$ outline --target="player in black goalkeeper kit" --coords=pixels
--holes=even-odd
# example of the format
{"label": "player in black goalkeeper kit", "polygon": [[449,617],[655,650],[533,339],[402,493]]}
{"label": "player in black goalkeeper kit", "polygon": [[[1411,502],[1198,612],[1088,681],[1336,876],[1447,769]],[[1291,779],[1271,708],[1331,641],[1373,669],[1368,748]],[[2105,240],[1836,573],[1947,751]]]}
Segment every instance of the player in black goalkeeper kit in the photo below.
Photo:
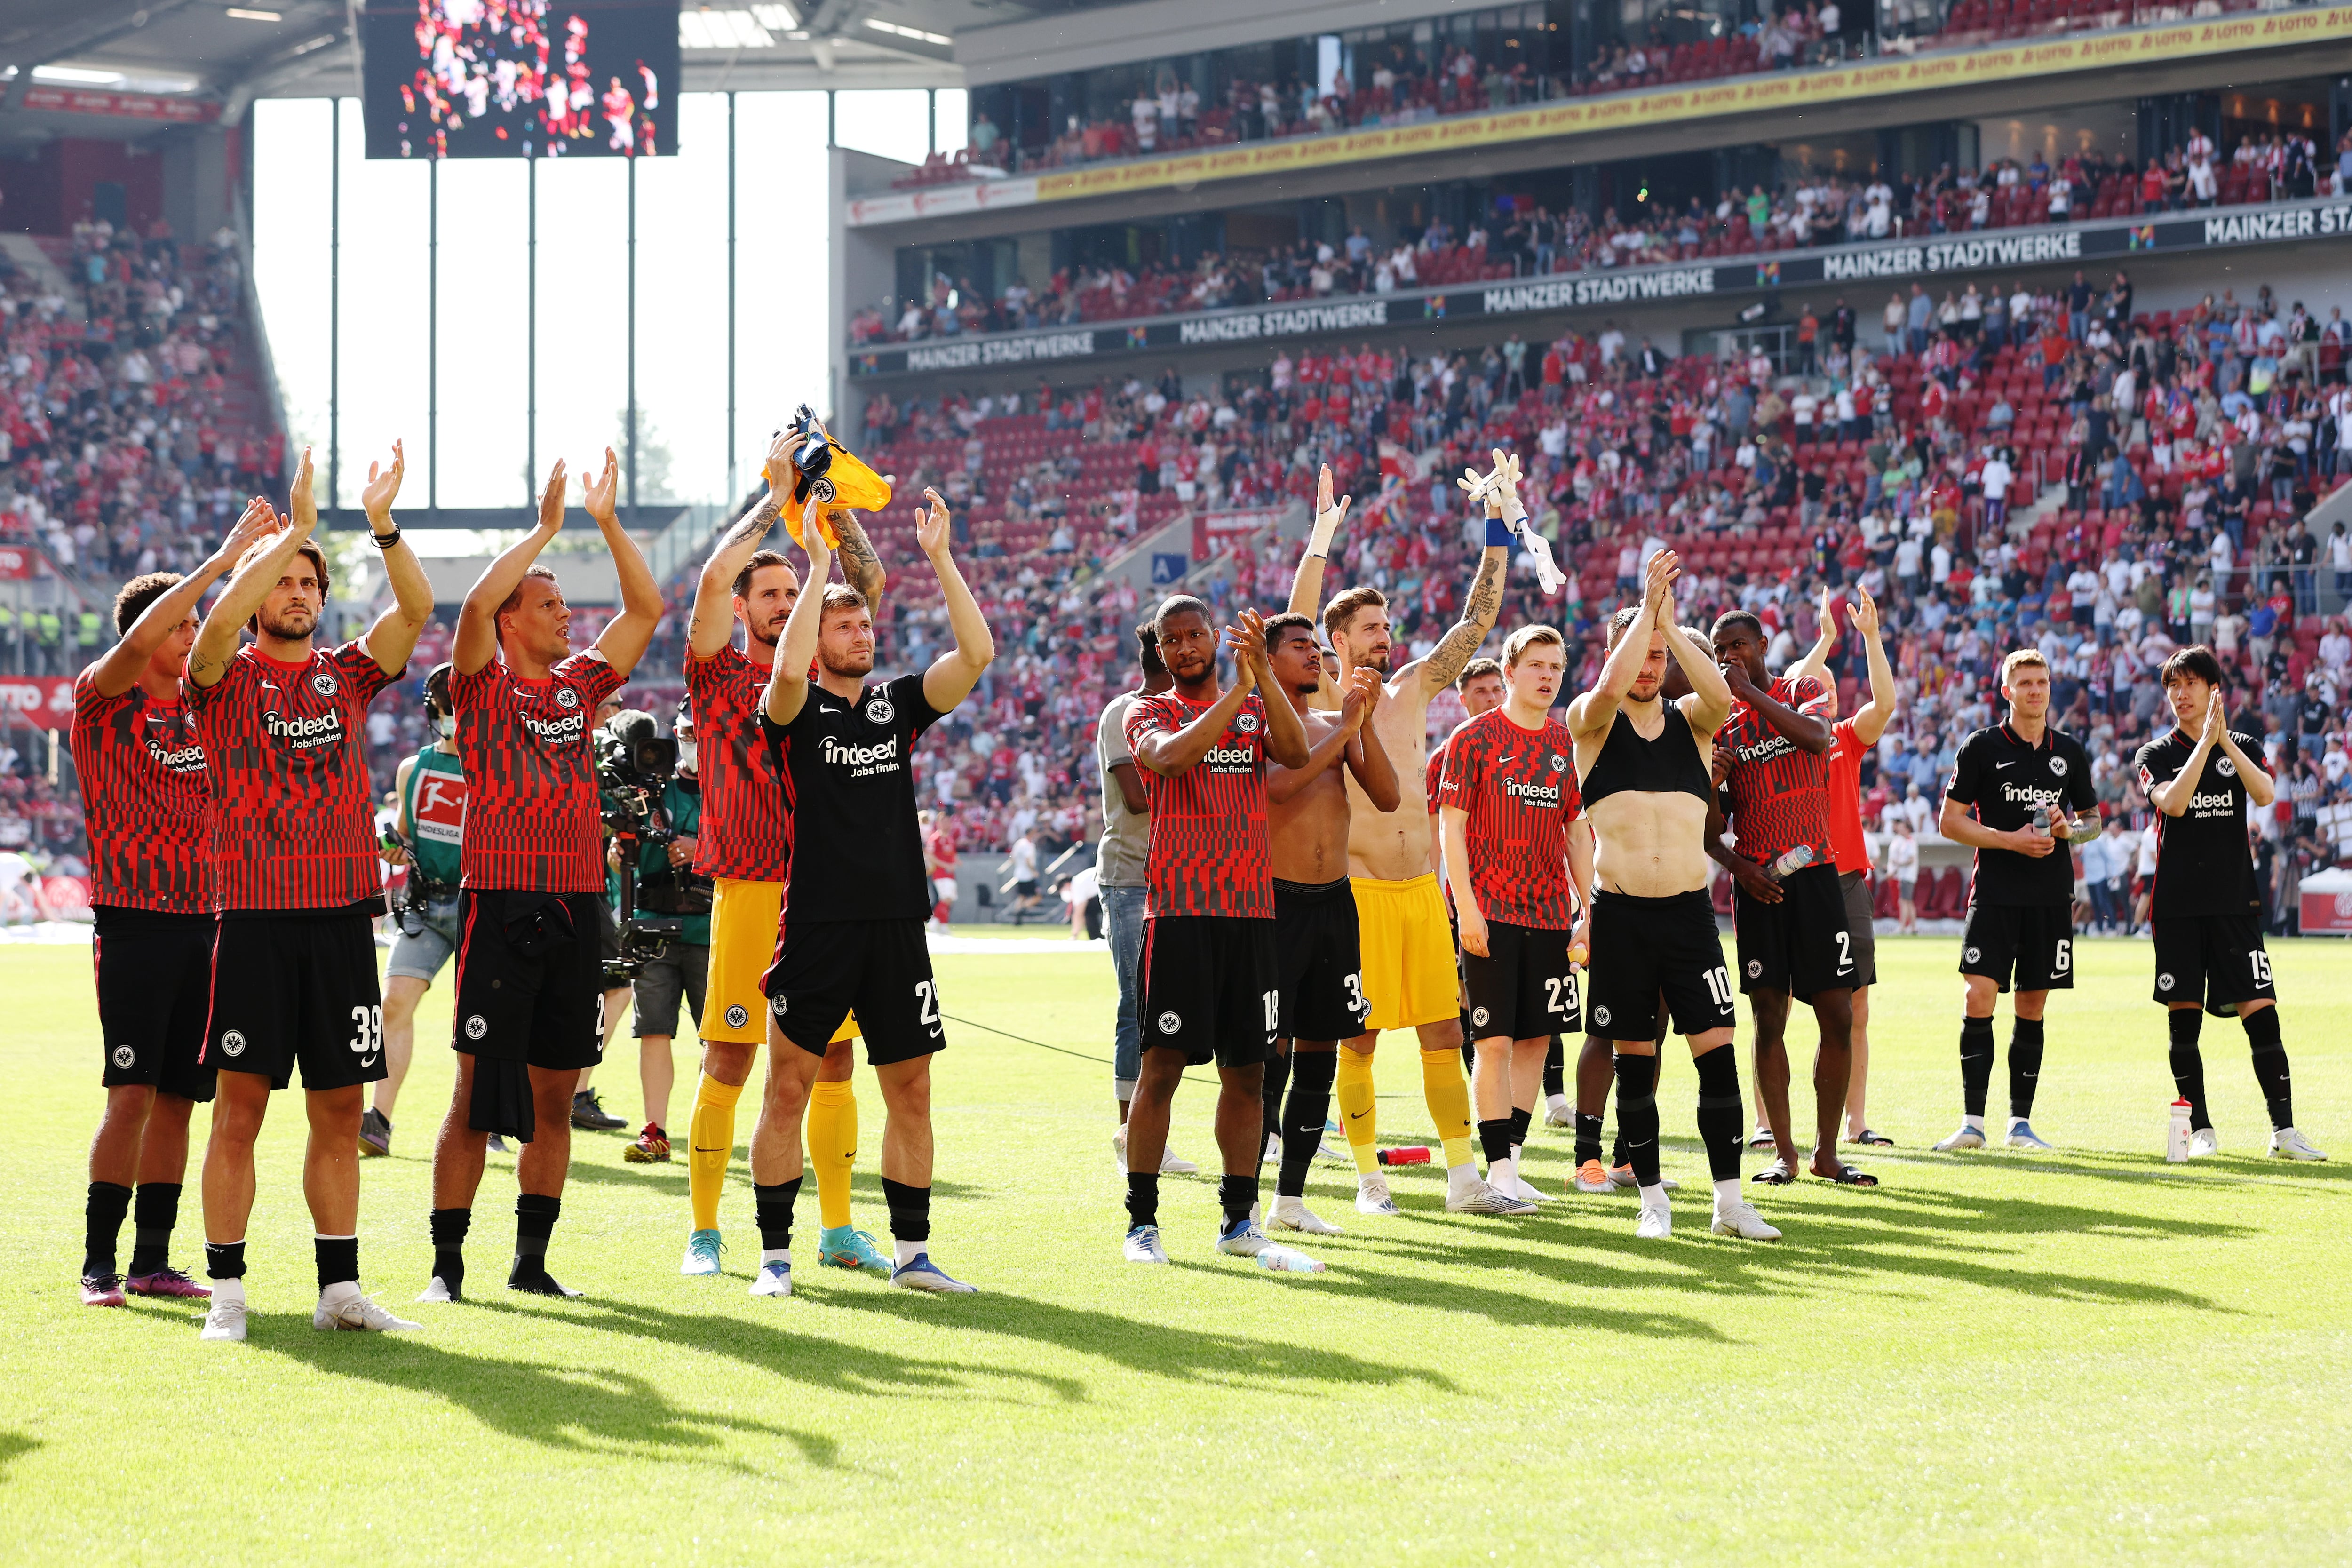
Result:
{"label": "player in black goalkeeper kit", "polygon": [[2272,969],[2263,943],[2261,900],[2247,839],[2247,807],[2269,806],[2276,795],[2256,736],[2229,730],[2222,700],[2221,665],[2211,651],[2201,645],[2180,649],[2166,661],[2160,675],[2177,727],[2137,752],[2138,780],[2158,812],[2158,849],[2151,907],[2156,954],[2155,1000],[2168,1009],[2170,1066],[2179,1097],[2190,1104],[2190,1156],[2210,1155],[2220,1149],[2205,1095],[2199,1038],[2203,1011],[2239,1017],[2251,1045],[2252,1068],[2273,1124],[2270,1150],[2273,1157],[2311,1161],[2326,1159],[2294,1125],[2290,1073],[2281,1035]]}

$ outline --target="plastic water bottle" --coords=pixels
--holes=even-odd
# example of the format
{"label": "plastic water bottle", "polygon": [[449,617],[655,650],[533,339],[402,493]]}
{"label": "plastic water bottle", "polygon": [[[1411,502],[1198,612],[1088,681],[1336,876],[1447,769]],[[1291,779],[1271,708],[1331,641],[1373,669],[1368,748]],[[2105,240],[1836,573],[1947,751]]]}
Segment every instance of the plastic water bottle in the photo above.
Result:
{"label": "plastic water bottle", "polygon": [[1276,1245],[1267,1247],[1256,1255],[1258,1262],[1268,1270],[1305,1273],[1322,1272],[1326,1267],[1322,1262],[1288,1247]]}
{"label": "plastic water bottle", "polygon": [[1571,963],[1580,965],[1588,964],[1590,956],[1589,945],[1581,943],[1575,943],[1569,948],[1568,956]]}
{"label": "plastic water bottle", "polygon": [[1406,1146],[1379,1150],[1376,1156],[1378,1163],[1383,1166],[1396,1166],[1431,1163],[1433,1151],[1427,1146]]}
{"label": "plastic water bottle", "polygon": [[1768,876],[1773,880],[1777,881],[1812,864],[1815,858],[1815,852],[1810,845],[1799,845],[1784,853],[1773,861],[1768,869]]}
{"label": "plastic water bottle", "polygon": [[2048,836],[2051,829],[2051,816],[2047,805],[2037,805],[2032,819],[2032,828],[2037,835]]}
{"label": "plastic water bottle", "polygon": [[2186,1163],[2189,1157],[2190,1124],[2193,1107],[2186,1100],[2177,1100],[2169,1106],[2169,1117],[2165,1156],[2168,1163]]}

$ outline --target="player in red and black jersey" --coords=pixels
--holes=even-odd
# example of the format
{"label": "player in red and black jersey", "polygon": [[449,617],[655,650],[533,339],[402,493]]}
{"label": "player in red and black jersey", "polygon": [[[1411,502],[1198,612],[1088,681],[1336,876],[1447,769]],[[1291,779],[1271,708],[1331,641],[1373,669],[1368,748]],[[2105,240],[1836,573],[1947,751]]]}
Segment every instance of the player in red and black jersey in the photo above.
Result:
{"label": "player in red and black jersey", "polygon": [[794,823],[784,896],[787,915],[762,984],[768,1016],[770,1068],[751,1155],[763,1253],[753,1296],[791,1294],[790,1231],[803,1169],[802,1119],[832,1041],[854,1010],[887,1110],[879,1167],[897,1252],[892,1284],[934,1293],[971,1292],[929,1257],[932,1150],[930,1057],[944,1046],[940,1003],[923,930],[932,903],[918,820],[912,752],[921,734],[966,699],[995,657],[988,623],[951,557],[949,509],[935,491],[926,490],[929,509],[918,513],[917,539],[938,580],[954,645],[921,673],[870,683],[876,647],[870,608],[856,589],[825,584],[832,557],[811,500],[799,531],[811,563],[804,591],[788,616],[761,705],[761,730]]}
{"label": "player in red and black jersey", "polygon": [[1225,638],[1236,662],[1236,684],[1220,690],[1216,663],[1218,638],[1206,605],[1187,595],[1164,600],[1154,618],[1159,649],[1174,684],[1169,691],[1139,698],[1127,713],[1126,738],[1144,779],[1151,816],[1146,859],[1147,917],[1141,965],[1142,1062],[1129,1116],[1126,1258],[1132,1262],[1166,1263],[1158,1221],[1160,1169],[1173,1096],[1185,1067],[1216,1062],[1222,1084],[1214,1124],[1222,1160],[1220,1250],[1261,1258],[1270,1268],[1318,1267],[1267,1239],[1252,1215],[1257,1200],[1264,1068],[1281,1019],[1268,836],[1266,764],[1303,769],[1311,752],[1305,727],[1289,701],[1266,702],[1261,692],[1271,685],[1263,622],[1254,610],[1241,610]]}
{"label": "player in red and black jersey", "polygon": [[[254,1147],[274,1088],[285,1088],[300,1064],[310,1138],[303,1186],[314,1222],[320,1296],[312,1322],[323,1330],[413,1329],[360,1292],[357,1259],[358,1144],[365,1085],[385,1075],[373,917],[383,911],[383,876],[362,733],[369,701],[401,674],[433,606],[431,586],[390,513],[404,468],[398,445],[387,468],[372,464],[362,500],[396,601],[359,640],[325,651],[312,646],[330,584],[324,554],[310,539],[317,522],[310,454],[304,452],[290,489],[289,511],[251,550],[203,622],[188,658],[184,684],[211,773],[218,917],[205,1055],[220,1071],[203,1178],[208,1272],[215,1283],[204,1338],[245,1339],[244,1239],[254,1196]],[[250,626],[256,641],[240,648],[239,631]]]}
{"label": "player in red and black jersey", "polygon": [[[1754,1064],[1779,1157],[1755,1179],[1765,1184],[1785,1184],[1796,1172],[1796,1146],[1790,1127],[1785,1030],[1790,997],[1811,1003],[1821,1031],[1814,1067],[1818,1136],[1810,1164],[1814,1174],[1845,1185],[1875,1186],[1876,1179],[1842,1163],[1837,1152],[1851,1068],[1852,991],[1857,968],[1830,833],[1827,754],[1832,743],[1829,697],[1813,677],[1771,679],[1764,662],[1766,641],[1760,622],[1749,612],[1736,609],[1719,617],[1713,630],[1714,649],[1734,699],[1732,713],[1716,740],[1716,760],[1728,812],[1711,811],[1706,847],[1733,875],[1740,991],[1749,996],[1755,1023]],[[1736,847],[1721,842],[1724,816],[1737,835]]]}
{"label": "player in red and black jersey", "polygon": [[602,1058],[605,987],[598,921],[605,887],[604,841],[591,734],[597,707],[627,680],[660,618],[663,602],[640,551],[617,521],[618,460],[608,447],[600,475],[583,484],[583,501],[614,559],[623,607],[587,651],[571,652],[570,610],[553,573],[534,562],[562,528],[568,484],[564,463],[555,463],[540,501],[538,527],[490,563],[463,602],[453,647],[450,688],[467,789],[453,1039],[458,1063],[452,1101],[436,1146],[430,1224],[436,1261],[424,1301],[460,1300],[464,1276],[462,1248],[490,1133],[520,1138],[517,1245],[508,1287],[543,1295],[577,1295],[550,1276],[544,1261],[568,1168],[572,1105],[579,1072]]}
{"label": "player in red and black jersey", "polygon": [[[211,1293],[167,1261],[185,1170],[188,1121],[194,1103],[213,1099],[215,1070],[202,1061],[215,931],[209,784],[205,754],[180,684],[202,595],[274,525],[268,504],[256,502],[194,574],[149,574],[127,583],[113,604],[120,641],[78,677],[71,742],[89,837],[95,920],[93,948],[107,1103],[90,1152],[81,1298],[85,1305],[121,1305],[126,1294],[204,1298]],[[136,1180],[137,1230],[127,1280],[115,1267],[120,1226],[132,1205]]]}
{"label": "player in red and black jersey", "polygon": [[[685,676],[696,719],[705,801],[694,869],[714,879],[701,1071],[689,1124],[688,1177],[692,1226],[680,1271],[690,1276],[715,1276],[720,1269],[719,1205],[734,1142],[736,1107],[767,1024],[761,984],[779,935],[793,826],[788,799],[760,728],[759,710],[788,615],[800,595],[800,579],[782,553],[758,548],[791,500],[790,457],[798,437],[787,432],[772,444],[765,469],[772,488],[721,539],[700,574],[689,625]],[[809,1103],[807,1133],[823,1222],[820,1263],[887,1272],[888,1261],[851,1221],[851,1167],[857,1143],[857,1106],[849,1086],[857,1029],[855,1016],[845,1019],[827,1051]],[[837,508],[829,513],[848,581],[877,613],[886,574],[853,514]],[[735,647],[731,631],[738,621],[744,627],[744,647]]]}
{"label": "player in red and black jersey", "polygon": [[1441,785],[1441,841],[1460,927],[1464,973],[1477,1054],[1474,1078],[1480,1139],[1488,1161],[1486,1185],[1511,1204],[1477,1212],[1527,1212],[1542,1195],[1518,1176],[1517,1150],[1525,1141],[1552,1037],[1580,1024],[1571,948],[1589,946],[1591,837],[1581,816],[1571,735],[1549,713],[1565,678],[1565,646],[1559,631],[1531,625],[1513,632],[1504,647],[1505,704],[1464,722],[1445,742],[1446,768]]}

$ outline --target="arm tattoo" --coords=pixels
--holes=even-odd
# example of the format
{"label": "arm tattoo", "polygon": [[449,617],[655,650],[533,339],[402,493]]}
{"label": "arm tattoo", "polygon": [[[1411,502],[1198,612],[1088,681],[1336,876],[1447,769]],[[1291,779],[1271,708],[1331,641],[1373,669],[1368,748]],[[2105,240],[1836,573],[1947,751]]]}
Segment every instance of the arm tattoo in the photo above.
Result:
{"label": "arm tattoo", "polygon": [[781,511],[773,493],[770,492],[731,529],[720,546],[722,551],[731,550],[761,538],[772,529]]}
{"label": "arm tattoo", "polygon": [[1424,673],[1431,689],[1451,683],[1476,653],[1498,615],[1505,567],[1500,556],[1490,555],[1484,559],[1470,590],[1462,619],[1448,632],[1424,663]]}
{"label": "arm tattoo", "polygon": [[870,584],[878,584],[882,578],[882,570],[878,556],[859,525],[845,520],[835,528],[845,574],[856,587],[871,601],[877,590]]}

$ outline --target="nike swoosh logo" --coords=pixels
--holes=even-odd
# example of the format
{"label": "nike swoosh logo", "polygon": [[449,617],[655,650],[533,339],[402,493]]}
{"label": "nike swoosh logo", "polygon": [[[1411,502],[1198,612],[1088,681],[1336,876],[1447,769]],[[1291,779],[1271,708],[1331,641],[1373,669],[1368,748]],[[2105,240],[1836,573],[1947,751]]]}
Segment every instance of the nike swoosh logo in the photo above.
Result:
{"label": "nike swoosh logo", "polygon": [[2005,769],[2011,766],[2015,765],[2013,762],[2000,762],[1996,764],[1997,770],[2001,769]]}
{"label": "nike swoosh logo", "polygon": [[1350,1113],[1349,1120],[1359,1120],[1369,1113],[1369,1111],[1365,1112]]}
{"label": "nike swoosh logo", "polygon": [[359,1065],[364,1069],[369,1068],[375,1065],[378,1058],[376,1055],[373,1054],[363,1058]]}
{"label": "nike swoosh logo", "polygon": [[698,1153],[726,1152],[731,1153],[731,1150],[723,1150],[712,1148],[705,1148],[701,1146],[692,1146],[692,1152]]}

